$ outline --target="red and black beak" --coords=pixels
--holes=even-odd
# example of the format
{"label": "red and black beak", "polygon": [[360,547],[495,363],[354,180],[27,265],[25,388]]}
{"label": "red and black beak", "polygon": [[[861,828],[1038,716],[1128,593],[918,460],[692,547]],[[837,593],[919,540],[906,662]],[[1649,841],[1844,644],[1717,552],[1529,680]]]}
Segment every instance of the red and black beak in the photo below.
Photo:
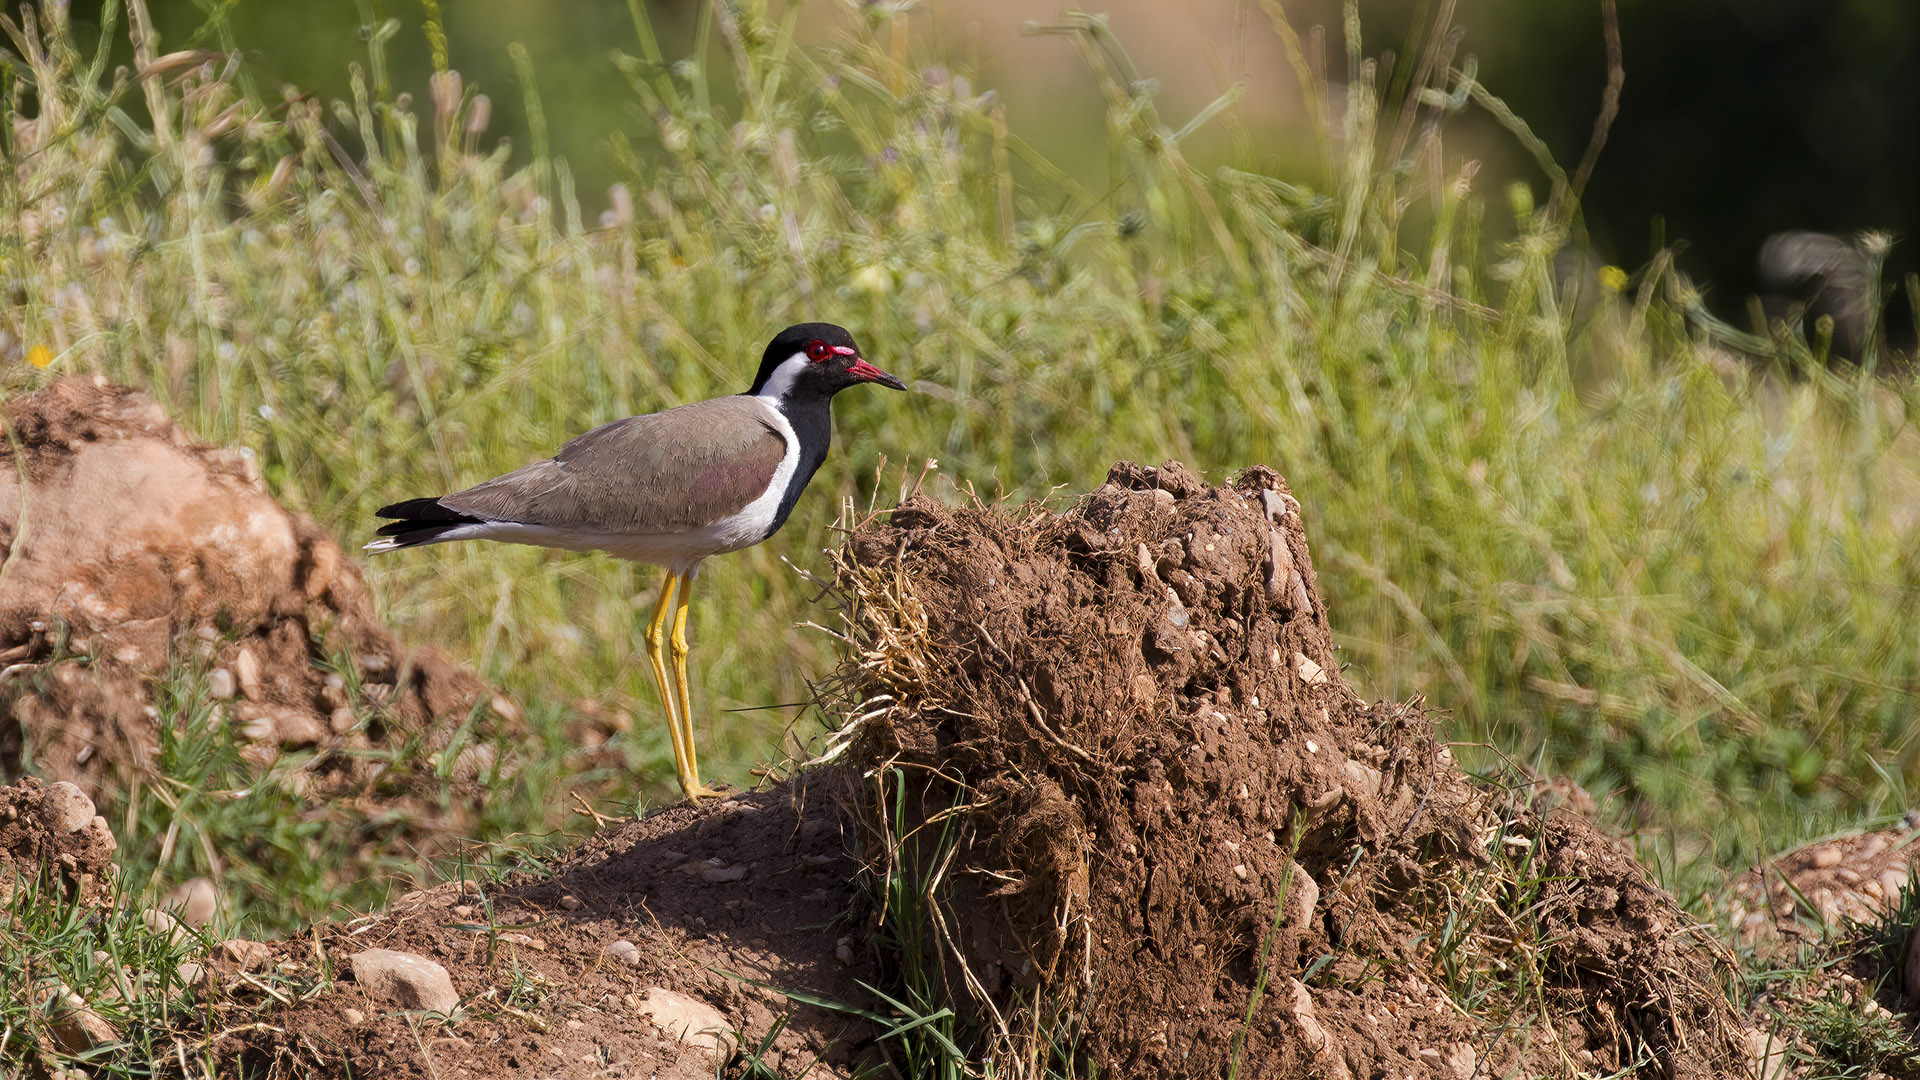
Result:
{"label": "red and black beak", "polygon": [[848,374],[857,380],[875,383],[897,390],[907,391],[907,385],[896,377],[870,364],[863,358],[856,358],[854,362],[848,369]]}

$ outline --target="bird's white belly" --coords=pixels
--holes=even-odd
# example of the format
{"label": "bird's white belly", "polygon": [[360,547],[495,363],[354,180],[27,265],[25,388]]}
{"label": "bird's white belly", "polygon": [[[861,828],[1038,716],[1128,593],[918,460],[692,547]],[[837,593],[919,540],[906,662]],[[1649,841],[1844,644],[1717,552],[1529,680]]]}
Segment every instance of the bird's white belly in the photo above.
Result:
{"label": "bird's white belly", "polygon": [[688,573],[704,558],[749,547],[763,538],[765,525],[745,519],[747,515],[737,514],[704,527],[680,533],[631,534],[571,529],[512,522],[485,522],[462,526],[446,531],[438,540],[481,539],[575,551],[603,551],[614,557],[660,566],[676,573]]}

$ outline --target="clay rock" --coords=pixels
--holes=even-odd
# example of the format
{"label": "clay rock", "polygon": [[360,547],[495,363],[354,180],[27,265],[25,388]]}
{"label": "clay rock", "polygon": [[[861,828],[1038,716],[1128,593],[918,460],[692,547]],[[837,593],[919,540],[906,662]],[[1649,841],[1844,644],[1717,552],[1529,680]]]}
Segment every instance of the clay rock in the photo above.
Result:
{"label": "clay rock", "polygon": [[249,741],[291,748],[317,745],[326,742],[331,732],[330,724],[310,711],[286,706],[259,705],[249,702],[240,704],[236,710],[242,733]]}
{"label": "clay rock", "polygon": [[355,979],[371,997],[387,1000],[405,1009],[449,1013],[459,1005],[459,996],[445,967],[416,953],[382,949],[369,949],[350,956],[350,963]]}
{"label": "clay rock", "polygon": [[677,1041],[718,1061],[731,1056],[735,1043],[735,1034],[725,1015],[709,1004],[656,985],[644,992],[638,1011],[663,1032]]}
{"label": "clay rock", "polygon": [[1788,1053],[1790,1040],[1786,1034],[1752,1027],[1745,1034],[1745,1045],[1748,1057],[1748,1075],[1754,1080],[1782,1080],[1791,1074]]}
{"label": "clay rock", "polygon": [[40,818],[57,836],[79,831],[87,825],[95,815],[94,803],[76,785],[67,781],[60,781],[48,786],[39,807]]}
{"label": "clay rock", "polygon": [[[19,468],[0,469],[0,531],[21,541],[0,593],[0,637],[10,643],[28,640],[50,616],[66,622],[75,633],[90,636],[123,623],[169,617],[176,611],[222,610],[237,625],[259,623],[270,615],[276,591],[257,587],[260,582],[292,581],[299,552],[293,520],[270,499],[239,457],[195,450],[146,395],[70,378],[8,403],[8,418],[18,433],[29,492],[20,491]],[[34,511],[24,533],[18,531],[23,494]]]}
{"label": "clay rock", "polygon": [[262,970],[272,962],[272,949],[263,943],[245,939],[230,939],[222,942],[222,951],[244,971]]}
{"label": "clay rock", "polygon": [[119,1041],[119,1035],[114,1026],[88,1006],[84,1000],[62,983],[52,1003],[52,1032],[56,1041],[69,1053],[78,1054]]}
{"label": "clay rock", "polygon": [[207,925],[217,912],[219,896],[216,888],[211,881],[203,877],[196,877],[182,884],[167,895],[161,906],[186,926],[197,928]]}
{"label": "clay rock", "polygon": [[143,923],[152,934],[168,936],[171,942],[179,944],[189,936],[189,931],[169,912],[162,910],[148,910],[142,914]]}

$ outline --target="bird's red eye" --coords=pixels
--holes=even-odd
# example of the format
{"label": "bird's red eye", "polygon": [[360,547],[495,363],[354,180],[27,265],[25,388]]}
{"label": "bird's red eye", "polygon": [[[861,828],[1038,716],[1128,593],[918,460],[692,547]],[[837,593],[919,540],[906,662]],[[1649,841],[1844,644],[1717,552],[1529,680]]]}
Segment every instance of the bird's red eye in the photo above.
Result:
{"label": "bird's red eye", "polygon": [[806,345],[805,352],[810,361],[817,363],[825,361],[832,352],[824,342],[817,340],[813,340]]}

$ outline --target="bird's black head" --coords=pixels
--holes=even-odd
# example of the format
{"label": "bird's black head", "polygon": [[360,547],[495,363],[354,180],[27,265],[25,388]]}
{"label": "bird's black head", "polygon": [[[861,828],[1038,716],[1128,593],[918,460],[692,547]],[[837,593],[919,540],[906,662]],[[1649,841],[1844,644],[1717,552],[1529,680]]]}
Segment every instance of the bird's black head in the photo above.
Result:
{"label": "bird's black head", "polygon": [[748,393],[778,400],[808,397],[827,398],[842,389],[860,383],[874,383],[905,391],[904,382],[864,361],[848,330],[830,323],[802,323],[784,329],[768,344],[756,378]]}

